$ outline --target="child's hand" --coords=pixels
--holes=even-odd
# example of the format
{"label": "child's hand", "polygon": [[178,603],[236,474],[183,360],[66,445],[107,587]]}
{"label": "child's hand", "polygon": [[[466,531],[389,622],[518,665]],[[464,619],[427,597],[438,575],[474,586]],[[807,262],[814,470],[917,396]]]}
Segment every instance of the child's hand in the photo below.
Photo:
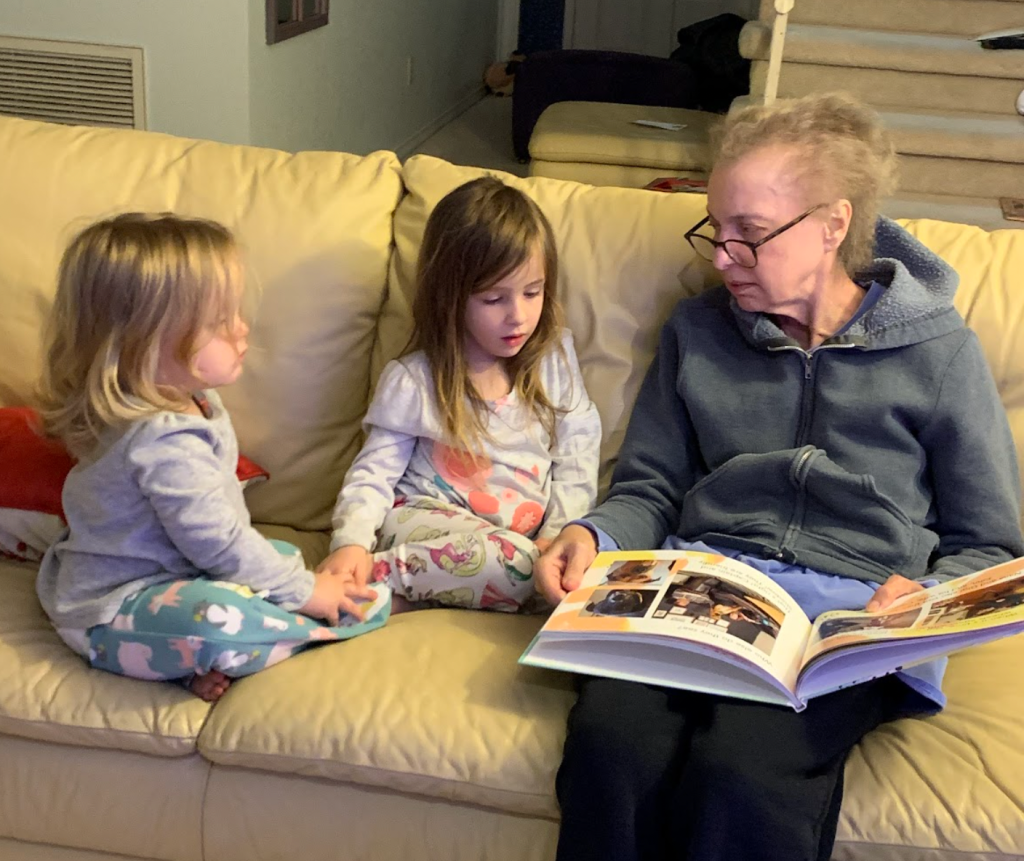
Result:
{"label": "child's hand", "polygon": [[314,569],[317,574],[326,573],[354,583],[361,588],[366,586],[372,567],[372,556],[364,547],[357,545],[347,545],[336,550],[327,557]]}
{"label": "child's hand", "polygon": [[354,599],[363,598],[371,601],[376,598],[376,593],[366,585],[361,586],[350,580],[323,571],[315,574],[314,588],[311,597],[298,611],[313,618],[324,620],[331,627],[338,626],[341,614],[349,613],[361,621],[364,617],[363,607]]}
{"label": "child's hand", "polygon": [[542,554],[549,548],[552,542],[552,539],[544,538],[537,538],[534,542],[539,552]]}

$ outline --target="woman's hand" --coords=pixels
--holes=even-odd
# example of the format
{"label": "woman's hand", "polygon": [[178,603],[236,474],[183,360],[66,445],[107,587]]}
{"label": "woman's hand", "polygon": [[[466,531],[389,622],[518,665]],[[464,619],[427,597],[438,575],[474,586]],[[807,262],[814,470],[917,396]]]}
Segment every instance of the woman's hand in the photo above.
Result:
{"label": "woman's hand", "polygon": [[346,545],[333,552],[327,557],[314,569],[315,573],[327,573],[351,582],[360,588],[366,587],[372,567],[372,556],[364,547],[357,545]]}
{"label": "woman's hand", "polygon": [[376,597],[376,593],[370,588],[364,585],[360,586],[351,580],[325,571],[316,572],[313,592],[309,600],[298,611],[303,614],[323,621],[335,628],[339,623],[341,614],[351,614],[361,621],[364,617],[364,611],[361,605],[356,599],[361,598],[372,602]]}
{"label": "woman's hand", "polygon": [[900,598],[911,593],[924,590],[924,586],[920,582],[912,580],[897,574],[893,574],[888,579],[874,594],[864,608],[869,612],[876,612],[887,607]]}
{"label": "woman's hand", "polygon": [[533,566],[536,589],[551,605],[557,605],[570,591],[577,589],[582,577],[597,555],[597,545],[594,535],[588,528],[578,525],[565,526]]}

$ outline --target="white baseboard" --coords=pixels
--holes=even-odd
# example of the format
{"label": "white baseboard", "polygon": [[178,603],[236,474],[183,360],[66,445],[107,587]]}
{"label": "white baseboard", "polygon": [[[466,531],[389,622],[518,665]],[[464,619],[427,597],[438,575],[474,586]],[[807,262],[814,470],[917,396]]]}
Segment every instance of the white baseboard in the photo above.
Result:
{"label": "white baseboard", "polygon": [[403,161],[415,152],[420,145],[455,118],[467,110],[483,98],[486,93],[485,88],[481,85],[476,86],[445,112],[421,128],[394,150],[399,159]]}

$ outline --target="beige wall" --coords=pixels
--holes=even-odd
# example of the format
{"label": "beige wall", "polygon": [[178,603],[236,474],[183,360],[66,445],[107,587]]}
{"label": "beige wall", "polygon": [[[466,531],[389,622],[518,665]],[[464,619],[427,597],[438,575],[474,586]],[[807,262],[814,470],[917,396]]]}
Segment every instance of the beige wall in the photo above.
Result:
{"label": "beige wall", "polygon": [[0,34],[33,38],[79,41],[144,48],[148,126],[151,130],[229,142],[247,142],[250,132],[247,0],[0,0]]}
{"label": "beige wall", "polygon": [[[364,153],[377,149],[403,150],[433,129],[451,112],[479,92],[484,68],[494,59],[498,22],[498,0],[432,0],[428,3],[412,3],[407,0],[332,0],[329,25],[270,47],[265,44],[263,0],[250,0],[250,92],[252,143],[286,149],[325,149]],[[408,58],[412,59],[412,84],[407,83]]]}

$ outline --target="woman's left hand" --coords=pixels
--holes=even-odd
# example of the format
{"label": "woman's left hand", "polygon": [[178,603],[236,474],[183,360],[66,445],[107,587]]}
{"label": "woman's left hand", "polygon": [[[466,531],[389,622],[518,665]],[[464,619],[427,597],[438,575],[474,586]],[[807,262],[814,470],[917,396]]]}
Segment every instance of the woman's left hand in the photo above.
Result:
{"label": "woman's left hand", "polygon": [[875,612],[881,610],[890,605],[899,598],[911,593],[924,590],[924,586],[920,582],[909,579],[898,574],[893,574],[888,579],[874,594],[864,607],[867,612]]}

